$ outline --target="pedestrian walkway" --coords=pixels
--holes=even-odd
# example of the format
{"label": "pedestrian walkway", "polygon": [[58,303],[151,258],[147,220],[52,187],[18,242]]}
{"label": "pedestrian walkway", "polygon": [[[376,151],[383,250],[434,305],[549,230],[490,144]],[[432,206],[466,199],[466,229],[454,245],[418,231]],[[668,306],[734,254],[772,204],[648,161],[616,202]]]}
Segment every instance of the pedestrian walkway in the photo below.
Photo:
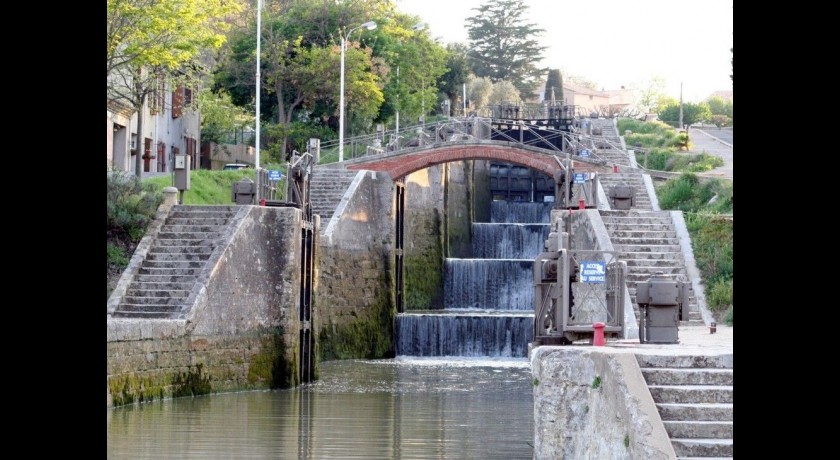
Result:
{"label": "pedestrian walkway", "polygon": [[721,178],[733,180],[733,145],[723,140],[719,139],[703,129],[694,127],[689,129],[689,135],[691,146],[691,150],[687,153],[695,153],[693,154],[705,153],[719,157],[723,159],[724,165],[707,172],[701,173],[700,176]]}

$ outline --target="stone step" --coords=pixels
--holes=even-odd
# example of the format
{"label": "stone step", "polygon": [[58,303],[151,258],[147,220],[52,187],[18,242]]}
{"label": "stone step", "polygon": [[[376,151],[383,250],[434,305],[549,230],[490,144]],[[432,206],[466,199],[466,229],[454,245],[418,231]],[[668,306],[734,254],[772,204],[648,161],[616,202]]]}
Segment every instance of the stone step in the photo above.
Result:
{"label": "stone step", "polygon": [[212,255],[212,248],[208,246],[197,245],[189,246],[182,246],[174,245],[164,246],[156,245],[154,242],[148,253],[149,255],[178,254],[193,254],[197,255],[201,254]]}
{"label": "stone step", "polygon": [[604,222],[606,228],[612,233],[612,231],[674,231],[672,222],[650,223],[645,223],[633,222],[629,221],[617,222]]}
{"label": "stone step", "polygon": [[642,368],[642,373],[646,381],[650,385],[733,385],[733,369],[717,369],[675,368]]}
{"label": "stone step", "polygon": [[[167,280],[150,282],[142,280],[139,276],[131,285],[129,289],[134,289],[142,291],[190,291],[192,288],[194,283],[195,277],[183,277],[187,279],[180,281],[171,281]],[[141,275],[147,277],[150,275]]]}
{"label": "stone step", "polygon": [[222,235],[221,231],[215,232],[177,232],[161,231],[158,235],[158,240],[180,240],[184,241],[184,244],[190,244],[187,242],[198,240],[209,243],[215,243],[217,239]]}
{"label": "stone step", "polygon": [[682,253],[679,251],[676,250],[668,252],[652,252],[654,251],[644,252],[640,251],[636,252],[621,251],[617,253],[617,258],[624,260],[676,260],[683,264]]}
{"label": "stone step", "polygon": [[168,313],[179,312],[181,309],[181,305],[167,304],[143,304],[121,303],[114,312],[117,313],[159,313]]}
{"label": "stone step", "polygon": [[[611,242],[613,243],[614,248],[620,247],[623,248],[627,245],[634,246],[675,246],[679,247],[679,239],[674,237],[672,238],[645,238],[645,239],[629,237],[619,237],[610,235]],[[659,248],[655,248],[655,250],[662,250]]]}
{"label": "stone step", "polygon": [[666,217],[670,219],[670,213],[667,211],[644,211],[622,210],[602,210],[598,212],[603,216],[614,217]]}
{"label": "stone step", "polygon": [[659,231],[629,230],[613,230],[609,232],[610,234],[610,238],[631,238],[639,240],[645,240],[669,238],[676,239],[677,236],[676,231],[672,230]]}
{"label": "stone step", "polygon": [[159,306],[174,306],[181,305],[190,292],[188,291],[181,291],[187,294],[183,297],[140,297],[127,295],[122,298],[122,303],[138,306],[156,307]]}
{"label": "stone step", "polygon": [[127,318],[144,319],[168,319],[179,315],[181,311],[173,311],[171,312],[167,311],[115,311],[111,316],[115,318]]}
{"label": "stone step", "polygon": [[613,246],[616,251],[627,253],[641,254],[642,253],[681,253],[682,249],[679,244],[671,244],[661,245],[651,244],[617,243],[613,240]]}
{"label": "stone step", "polygon": [[716,439],[733,439],[733,421],[664,421],[663,423],[670,438],[687,438],[691,439],[695,438]]}
{"label": "stone step", "polygon": [[[663,224],[672,225],[672,219],[668,216],[660,216],[656,215],[646,216],[625,216],[605,215],[601,215],[602,220],[605,224],[610,223],[626,223],[649,224],[654,224],[658,223]],[[602,210],[600,213],[607,212]]]}
{"label": "stone step", "polygon": [[[635,283],[647,281],[651,276],[659,272],[667,275],[671,275],[670,280],[678,280],[685,279],[685,268],[681,266],[674,267],[670,266],[632,266],[628,265],[628,273],[625,274],[626,281]],[[678,275],[684,275],[681,279]]]}
{"label": "stone step", "polygon": [[134,280],[135,283],[150,284],[181,284],[188,283],[191,285],[197,278],[196,274],[160,274],[160,269],[155,269],[159,274],[138,274]]}
{"label": "stone step", "polygon": [[729,403],[721,403],[717,404],[713,403],[691,404],[669,403],[661,403],[656,405],[661,417],[663,421],[733,421],[733,404]]}
{"label": "stone step", "polygon": [[[150,289],[143,287],[135,287],[133,285],[127,289],[125,296],[126,299],[131,298],[147,298],[151,299],[166,298],[180,299],[182,300],[189,296],[191,290],[177,289]],[[143,302],[135,302],[138,303],[145,303]]]}
{"label": "stone step", "polygon": [[655,402],[660,403],[733,403],[733,385],[648,385],[649,388]]}
{"label": "stone step", "polygon": [[203,270],[203,266],[200,268],[165,268],[141,266],[139,269],[139,275],[152,275],[165,277],[165,279],[175,281],[174,276],[189,276],[194,278],[196,276]]}
{"label": "stone step", "polygon": [[733,457],[733,439],[696,439],[672,438],[671,441],[674,448],[675,452],[678,457],[690,456],[695,457]]}
{"label": "stone step", "polygon": [[153,243],[151,250],[153,249],[173,247],[214,247],[218,242],[218,238],[200,239],[181,239],[175,238],[165,239],[157,238]]}
{"label": "stone step", "polygon": [[689,355],[665,355],[643,354],[636,354],[637,361],[641,368],[722,368],[733,369],[733,354],[728,354],[701,356]]}
{"label": "stone step", "polygon": [[172,261],[168,260],[164,261],[153,260],[145,259],[141,267],[146,268],[167,268],[172,269],[195,268],[203,268],[206,264],[206,260],[198,260]]}
{"label": "stone step", "polygon": [[202,225],[225,226],[230,222],[231,218],[219,217],[198,218],[196,217],[170,217],[166,219],[166,225]]}
{"label": "stone step", "polygon": [[184,208],[175,207],[170,212],[168,218],[224,218],[229,219],[236,215],[239,209],[235,208],[230,209],[226,208],[215,209],[204,207],[198,207],[193,209],[192,207]]}
{"label": "stone step", "polygon": [[619,259],[625,261],[628,267],[641,268],[657,268],[661,267],[666,268],[684,268],[684,263],[681,258],[674,257],[667,259],[659,259],[647,258],[637,259],[623,258],[619,257]]}
{"label": "stone step", "polygon": [[194,252],[163,252],[165,253],[151,252],[147,253],[146,261],[150,261],[162,262],[169,261],[177,262],[190,261],[205,261],[209,259],[213,251],[207,250],[205,247],[205,251],[200,253]]}
{"label": "stone step", "polygon": [[213,233],[217,234],[224,230],[225,226],[215,225],[170,225],[168,222],[161,227],[160,232],[165,233],[182,233],[186,234],[207,233]]}

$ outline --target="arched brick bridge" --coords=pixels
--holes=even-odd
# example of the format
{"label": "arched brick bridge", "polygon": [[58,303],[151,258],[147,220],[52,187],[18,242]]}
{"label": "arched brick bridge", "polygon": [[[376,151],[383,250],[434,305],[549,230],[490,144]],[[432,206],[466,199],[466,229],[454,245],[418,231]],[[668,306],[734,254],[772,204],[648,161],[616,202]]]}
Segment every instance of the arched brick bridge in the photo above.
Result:
{"label": "arched brick bridge", "polygon": [[[565,153],[506,141],[476,140],[464,141],[440,143],[402,149],[398,151],[369,155],[345,161],[344,165],[347,170],[370,170],[388,173],[392,180],[397,180],[412,173],[434,165],[463,160],[493,160],[521,165],[541,172],[552,178],[555,172],[562,169],[561,163],[565,160]],[[606,172],[610,169],[594,161],[589,162],[577,157],[570,166],[577,172]]]}

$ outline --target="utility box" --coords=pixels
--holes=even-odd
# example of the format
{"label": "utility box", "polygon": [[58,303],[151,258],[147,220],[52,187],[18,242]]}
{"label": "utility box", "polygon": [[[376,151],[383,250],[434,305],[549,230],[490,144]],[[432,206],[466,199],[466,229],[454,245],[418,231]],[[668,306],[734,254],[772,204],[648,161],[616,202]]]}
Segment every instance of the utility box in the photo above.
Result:
{"label": "utility box", "polygon": [[191,159],[189,155],[174,155],[174,186],[180,191],[190,190],[190,161]]}
{"label": "utility box", "polygon": [[633,186],[622,184],[611,187],[609,194],[610,202],[612,209],[617,210],[630,210],[634,204],[635,190]]}
{"label": "utility box", "polygon": [[648,281],[637,283],[636,290],[636,300],[640,310],[640,320],[639,331],[640,343],[667,343],[674,344],[679,343],[678,336],[679,321],[688,316],[689,283],[670,279],[670,276],[657,271]]}
{"label": "utility box", "polygon": [[232,184],[232,199],[235,204],[240,205],[245,205],[254,204],[256,193],[256,185],[254,181],[249,178],[245,178]]}

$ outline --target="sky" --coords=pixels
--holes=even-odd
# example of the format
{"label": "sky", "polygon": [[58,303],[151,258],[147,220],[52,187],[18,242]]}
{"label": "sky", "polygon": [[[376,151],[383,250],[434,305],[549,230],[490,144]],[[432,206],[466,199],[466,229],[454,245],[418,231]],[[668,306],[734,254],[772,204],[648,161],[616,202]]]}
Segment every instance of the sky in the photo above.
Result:
{"label": "sky", "polygon": [[[733,0],[707,0],[703,2],[680,0],[524,0],[528,8],[525,20],[544,30],[539,42],[546,48],[539,66],[560,69],[563,76],[577,75],[595,83],[603,90],[648,86],[653,78],[664,79],[666,95],[679,100],[681,91],[685,102],[700,102],[716,91],[722,90],[731,91],[733,31]],[[427,26],[427,33],[443,45],[454,42],[469,42],[465,19],[479,14],[476,9],[493,0],[394,0],[399,11],[418,16]]]}

